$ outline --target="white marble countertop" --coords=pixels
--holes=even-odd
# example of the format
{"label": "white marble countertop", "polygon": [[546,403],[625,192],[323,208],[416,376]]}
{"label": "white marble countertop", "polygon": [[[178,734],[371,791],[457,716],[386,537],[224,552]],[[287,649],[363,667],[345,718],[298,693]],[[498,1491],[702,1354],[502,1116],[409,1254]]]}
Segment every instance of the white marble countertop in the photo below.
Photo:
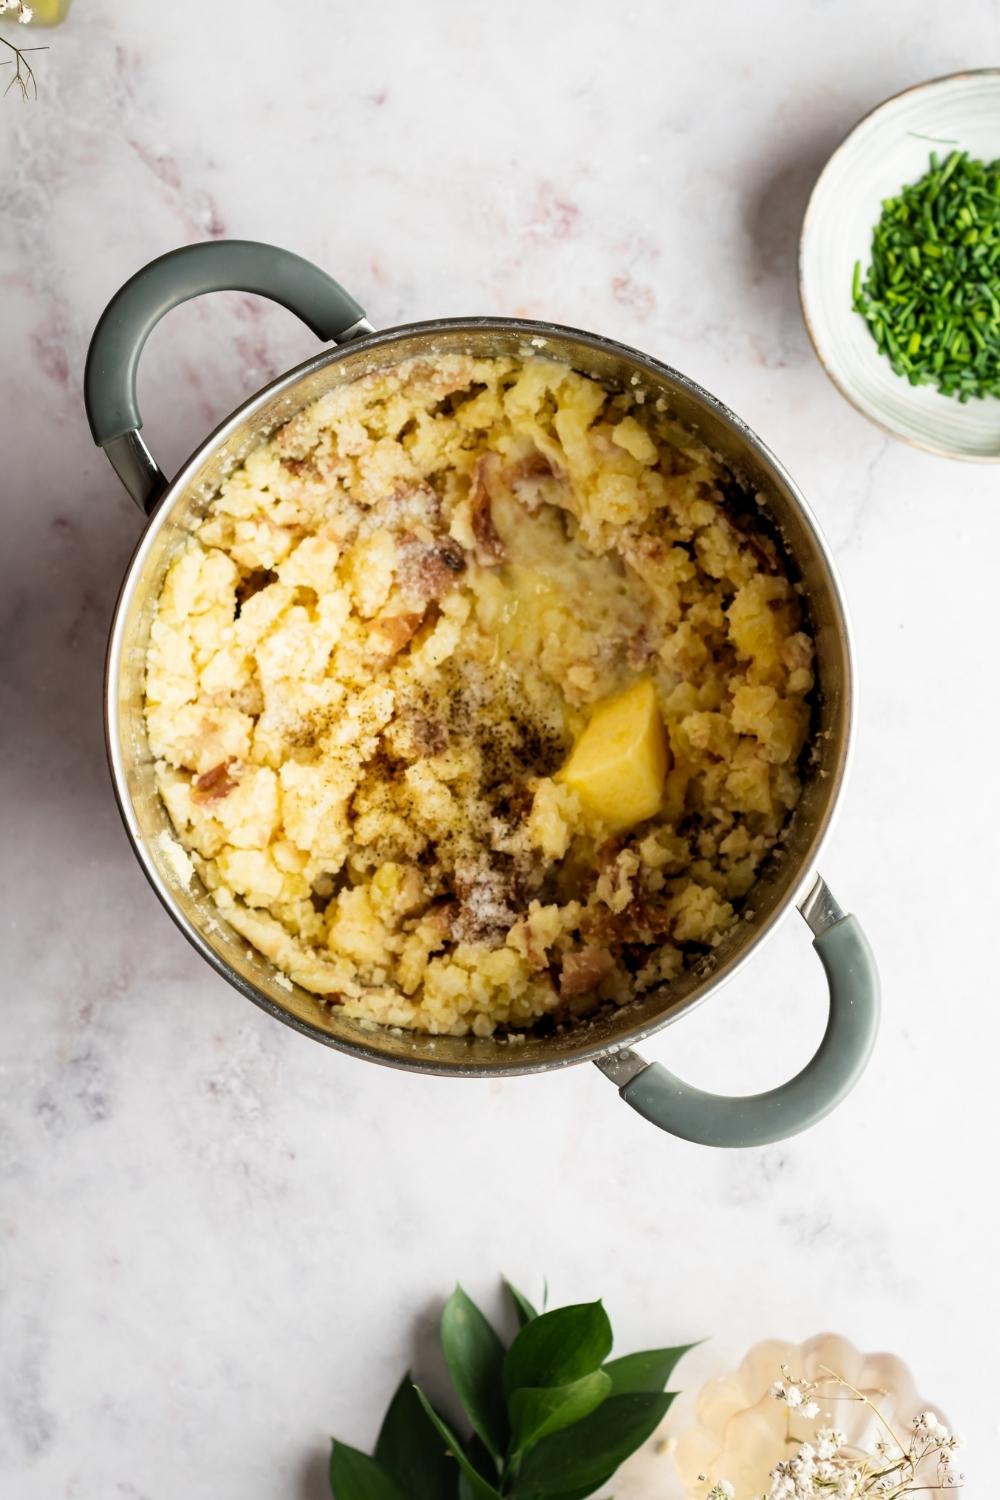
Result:
{"label": "white marble countertop", "polygon": [[[680,1372],[691,1385],[763,1336],[839,1329],[864,1347],[896,1349],[971,1440],[969,1495],[987,1497],[998,1432],[991,1370],[998,1332],[995,1177],[1000,1026],[993,942],[1000,797],[995,661],[1000,472],[941,461],[888,440],[844,403],[815,363],[798,314],[794,269],[797,226],[809,186],[832,145],[863,111],[901,86],[997,56],[1000,9],[927,0],[731,0],[713,5],[378,4],[83,0],[37,60],[39,101],[0,108],[0,429],[2,433],[3,1013],[0,1053],[0,1493],[12,1500],[321,1500],[329,1432],[366,1445],[402,1365],[429,1357],[433,1313],[456,1277],[493,1308],[501,1272],[563,1300],[604,1294],[627,1346],[712,1336]],[[725,1154],[684,1146],[646,1127],[594,1069],[479,1085],[386,1072],[331,1053],[274,1024],[216,978],[176,932],[139,874],[113,805],[101,740],[101,670],[109,613],[140,519],[89,438],[79,393],[86,342],[107,297],[143,262],[180,243],[218,234],[276,240],[327,267],[358,295],[375,323],[471,312],[537,315],[609,333],[678,365],[734,406],[780,454],[809,495],[839,560],[856,624],[863,706],[855,767],[823,873],[865,923],[882,965],[887,1016],[874,1064],[848,1104],[808,1135],[767,1150]],[[150,340],[140,384],[148,440],[167,469],[251,389],[313,349],[311,336],[280,309],[227,294],[177,310]],[[780,1081],[805,1058],[824,1026],[820,973],[794,915],[745,975],[647,1049],[703,1085],[742,1092]]]}

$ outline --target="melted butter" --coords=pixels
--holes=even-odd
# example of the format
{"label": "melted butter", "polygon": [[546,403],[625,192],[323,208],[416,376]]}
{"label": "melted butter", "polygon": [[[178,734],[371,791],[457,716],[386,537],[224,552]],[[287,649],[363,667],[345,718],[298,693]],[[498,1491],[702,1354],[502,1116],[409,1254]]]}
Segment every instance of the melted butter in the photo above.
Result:
{"label": "melted butter", "polygon": [[[494,667],[505,661],[515,661],[529,698],[572,728],[578,706],[613,692],[632,677],[626,663],[627,643],[643,628],[644,614],[635,579],[626,581],[621,563],[614,555],[596,555],[579,544],[568,531],[563,517],[549,506],[532,516],[512,498],[498,496],[493,503],[493,520],[509,557],[501,567],[482,571],[475,582],[477,619],[489,643],[489,662]],[[576,668],[575,678],[567,683],[567,666]]]}

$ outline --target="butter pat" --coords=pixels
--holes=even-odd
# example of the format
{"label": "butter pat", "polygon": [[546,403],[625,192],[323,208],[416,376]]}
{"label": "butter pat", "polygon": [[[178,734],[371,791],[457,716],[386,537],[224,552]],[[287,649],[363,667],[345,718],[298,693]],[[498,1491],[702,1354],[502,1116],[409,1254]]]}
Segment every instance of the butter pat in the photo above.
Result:
{"label": "butter pat", "polygon": [[652,679],[643,678],[624,691],[600,702],[556,779],[575,790],[586,812],[615,830],[625,830],[657,813],[661,805],[666,774],[669,766],[669,749]]}

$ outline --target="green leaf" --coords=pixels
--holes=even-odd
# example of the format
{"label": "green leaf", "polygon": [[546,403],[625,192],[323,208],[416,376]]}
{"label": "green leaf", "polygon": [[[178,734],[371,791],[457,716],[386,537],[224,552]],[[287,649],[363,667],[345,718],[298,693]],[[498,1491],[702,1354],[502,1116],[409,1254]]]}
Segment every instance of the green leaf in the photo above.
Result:
{"label": "green leaf", "polygon": [[509,1281],[505,1280],[505,1285],[514,1305],[520,1329],[538,1317],[538,1313],[531,1302]]}
{"label": "green leaf", "polygon": [[690,1345],[638,1352],[609,1362],[603,1367],[612,1380],[612,1394],[618,1395],[659,1392],[663,1390],[681,1356],[697,1345]]}
{"label": "green leaf", "polygon": [[466,1490],[473,1500],[500,1500],[499,1492],[486,1480],[478,1472],[465,1452],[459,1440],[437,1413],[422,1391],[415,1387],[418,1397],[427,1415],[436,1428],[459,1467],[466,1482]]}
{"label": "green leaf", "polygon": [[603,1370],[596,1370],[573,1382],[560,1386],[537,1388],[520,1388],[512,1394],[509,1404],[513,1452],[517,1455],[542,1438],[578,1422],[595,1410],[611,1391],[613,1382]]}
{"label": "green leaf", "polygon": [[429,1421],[410,1377],[407,1372],[396,1391],[383,1422],[375,1448],[375,1458],[382,1468],[406,1494],[409,1500],[456,1500],[458,1470],[447,1454],[447,1448],[433,1424]]}
{"label": "green leaf", "polygon": [[331,1490],[335,1500],[407,1500],[405,1496],[394,1481],[373,1458],[334,1439],[331,1455],[329,1471]]}
{"label": "green leaf", "polygon": [[582,1488],[566,1493],[562,1493],[557,1496],[546,1495],[544,1500],[584,1500],[606,1486],[614,1476],[615,1471],[611,1471],[595,1483],[589,1483]]}
{"label": "green leaf", "polygon": [[465,1451],[477,1472],[489,1481],[493,1482],[492,1477],[499,1467],[487,1448],[477,1434],[472,1434],[469,1440],[465,1445]]}
{"label": "green leaf", "polygon": [[507,1354],[504,1369],[504,1384],[508,1393],[520,1388],[564,1385],[577,1380],[599,1368],[612,1348],[612,1330],[603,1305],[596,1302],[568,1306],[544,1313],[526,1325],[517,1336]]}
{"label": "green leaf", "polygon": [[[492,1477],[498,1477],[498,1467],[479,1437],[474,1433],[465,1447],[465,1452],[473,1468],[488,1483],[492,1483]],[[476,1500],[476,1496],[464,1471],[458,1470],[458,1500]]]}
{"label": "green leaf", "polygon": [[636,1394],[608,1397],[592,1414],[570,1428],[540,1441],[526,1454],[511,1494],[514,1500],[535,1500],[539,1497],[568,1497],[588,1494],[600,1486],[656,1429],[674,1398],[669,1394]]}
{"label": "green leaf", "polygon": [[441,1344],[453,1384],[474,1429],[498,1464],[503,1460],[507,1440],[507,1422],[503,1394],[504,1347],[495,1331],[478,1308],[459,1286],[443,1310],[441,1322]]}

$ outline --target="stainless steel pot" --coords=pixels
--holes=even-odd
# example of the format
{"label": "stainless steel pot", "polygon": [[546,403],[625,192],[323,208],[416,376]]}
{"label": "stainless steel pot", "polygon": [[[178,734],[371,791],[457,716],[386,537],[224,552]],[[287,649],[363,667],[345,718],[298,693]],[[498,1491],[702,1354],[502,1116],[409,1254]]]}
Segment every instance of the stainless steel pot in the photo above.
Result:
{"label": "stainless steel pot", "polygon": [[[540,322],[489,318],[447,319],[374,332],[359,306],[330,277],[289,252],[251,242],[223,241],[181,248],[147,265],[114,296],[97,326],[88,357],[84,393],[93,434],[148,521],[124,580],[111,631],[106,678],[106,740],[116,797],[137,857],[168,913],[207,961],[248,999],[305,1035],[369,1061],[433,1073],[475,1077],[536,1072],[591,1060],[616,1084],[627,1103],[665,1130],[697,1142],[726,1146],[763,1144],[796,1133],[824,1115],[849,1091],[868,1061],[878,1024],[879,986],[873,957],[854,916],[846,917],[815,870],[843,785],[851,740],[853,691],[849,628],[832,560],[797,487],[761,441],[719,401],[672,368],[603,337]],[[427,1036],[366,1027],[300,989],[279,984],[274,967],[228,928],[205,891],[181,884],[160,841],[171,825],[156,790],[143,713],[144,663],[151,619],[166,568],[227,474],[291,416],[326,392],[381,366],[414,356],[466,351],[495,356],[540,347],[545,353],[611,385],[640,387],[653,399],[662,396],[679,419],[701,435],[776,526],[805,593],[817,647],[818,691],[813,756],[785,848],[752,891],[752,909],[703,968],[654,993],[554,1036],[527,1036],[523,1042]],[[134,385],[138,359],[147,336],[163,314],[190,297],[222,288],[261,294],[282,303],[334,345],[278,379],[243,404],[200,446],[171,482],[160,471],[141,437]],[[829,1024],[817,1054],[793,1080],[763,1095],[723,1098],[689,1087],[659,1064],[648,1065],[632,1048],[706,999],[751,958],[792,905],[797,904],[810,929],[829,984]]]}

